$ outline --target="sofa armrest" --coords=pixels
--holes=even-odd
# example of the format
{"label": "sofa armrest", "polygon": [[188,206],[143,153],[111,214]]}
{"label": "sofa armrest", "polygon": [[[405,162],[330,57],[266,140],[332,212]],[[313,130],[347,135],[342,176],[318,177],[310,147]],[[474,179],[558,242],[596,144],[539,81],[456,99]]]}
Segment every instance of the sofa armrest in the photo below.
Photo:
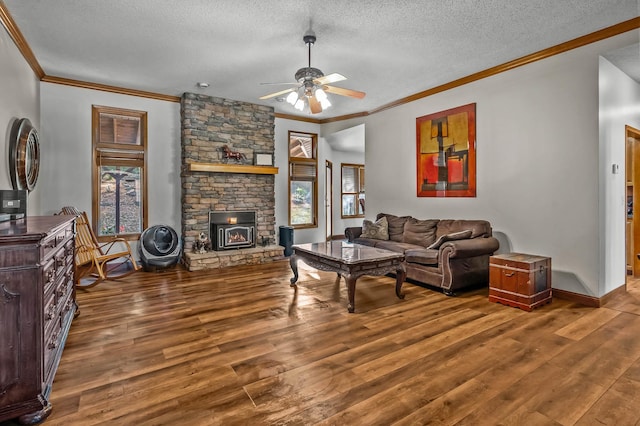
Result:
{"label": "sofa armrest", "polygon": [[442,244],[440,250],[448,249],[450,252],[449,258],[465,258],[483,255],[492,255],[499,247],[499,241],[493,237],[482,237],[480,238],[467,239],[463,240],[449,241]]}
{"label": "sofa armrest", "polygon": [[362,227],[349,227],[345,228],[345,236],[348,240],[349,242],[353,242],[355,238],[358,238],[362,233]]}

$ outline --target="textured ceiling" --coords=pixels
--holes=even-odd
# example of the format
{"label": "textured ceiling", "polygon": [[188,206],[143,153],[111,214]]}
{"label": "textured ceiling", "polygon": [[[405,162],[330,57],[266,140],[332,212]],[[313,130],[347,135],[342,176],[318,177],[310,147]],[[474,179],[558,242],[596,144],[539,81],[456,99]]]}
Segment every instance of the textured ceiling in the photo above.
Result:
{"label": "textured ceiling", "polygon": [[[639,12],[638,0],[396,0],[392,1],[338,0],[311,1],[301,0],[120,0],[98,1],[76,0],[4,0],[6,7],[47,75],[177,96],[190,92],[273,106],[278,113],[309,116],[276,99],[258,101],[260,96],[290,87],[260,84],[268,82],[293,82],[296,70],[307,65],[307,51],[301,37],[310,26],[319,38],[312,50],[311,64],[327,74],[338,72],[349,78],[333,85],[367,92],[362,100],[329,95],[334,107],[312,117],[320,119],[373,110],[408,96],[636,17]],[[622,52],[611,60],[629,64],[629,57]],[[638,62],[638,48],[630,49],[633,66]],[[210,83],[207,89],[196,88],[197,81]]]}

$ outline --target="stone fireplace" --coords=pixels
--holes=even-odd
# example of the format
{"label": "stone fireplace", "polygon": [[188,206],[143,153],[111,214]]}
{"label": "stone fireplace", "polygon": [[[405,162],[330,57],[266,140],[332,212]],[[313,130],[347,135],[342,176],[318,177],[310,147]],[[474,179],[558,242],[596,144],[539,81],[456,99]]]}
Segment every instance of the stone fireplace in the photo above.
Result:
{"label": "stone fireplace", "polygon": [[[256,153],[273,155],[275,151],[274,128],[275,118],[273,108],[253,104],[186,92],[181,99],[181,137],[182,159],[181,177],[182,201],[182,233],[184,240],[184,256],[185,264],[189,270],[207,269],[246,264],[264,263],[283,258],[283,248],[277,245],[275,239],[275,167],[253,166]],[[226,250],[214,250],[204,254],[192,253],[192,247],[200,233],[207,233],[213,245],[216,241],[211,229],[210,213],[255,212],[253,242],[249,247],[242,244]],[[238,160],[225,158],[224,147],[243,156]]]}

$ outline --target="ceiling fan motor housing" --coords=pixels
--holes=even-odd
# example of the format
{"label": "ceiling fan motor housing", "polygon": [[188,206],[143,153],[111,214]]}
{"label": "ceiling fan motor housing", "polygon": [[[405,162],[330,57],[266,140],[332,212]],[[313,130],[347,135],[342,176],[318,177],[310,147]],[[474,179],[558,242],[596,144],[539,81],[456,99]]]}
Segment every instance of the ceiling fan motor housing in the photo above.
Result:
{"label": "ceiling fan motor housing", "polygon": [[295,79],[299,82],[302,83],[306,81],[311,81],[324,76],[323,72],[316,68],[310,67],[306,67],[298,70],[295,75]]}

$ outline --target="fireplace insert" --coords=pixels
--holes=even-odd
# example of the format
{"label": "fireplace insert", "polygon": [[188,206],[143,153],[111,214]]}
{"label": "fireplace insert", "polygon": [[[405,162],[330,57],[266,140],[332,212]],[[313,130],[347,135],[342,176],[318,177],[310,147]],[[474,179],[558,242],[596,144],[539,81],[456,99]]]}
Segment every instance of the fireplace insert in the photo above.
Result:
{"label": "fireplace insert", "polygon": [[255,247],[256,238],[255,231],[255,212],[250,211],[242,212],[209,212],[210,224],[210,234],[213,250],[223,250],[252,247]]}

